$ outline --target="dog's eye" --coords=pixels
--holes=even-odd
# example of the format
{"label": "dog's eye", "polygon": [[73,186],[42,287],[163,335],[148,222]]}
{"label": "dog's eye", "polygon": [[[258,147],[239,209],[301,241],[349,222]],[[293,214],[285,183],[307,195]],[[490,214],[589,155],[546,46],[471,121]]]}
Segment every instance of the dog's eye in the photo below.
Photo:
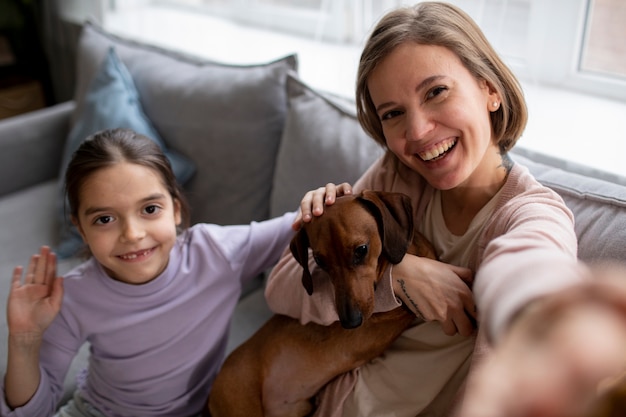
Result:
{"label": "dog's eye", "polygon": [[368,245],[363,244],[355,248],[354,253],[354,264],[361,264],[364,260],[367,255],[368,251]]}

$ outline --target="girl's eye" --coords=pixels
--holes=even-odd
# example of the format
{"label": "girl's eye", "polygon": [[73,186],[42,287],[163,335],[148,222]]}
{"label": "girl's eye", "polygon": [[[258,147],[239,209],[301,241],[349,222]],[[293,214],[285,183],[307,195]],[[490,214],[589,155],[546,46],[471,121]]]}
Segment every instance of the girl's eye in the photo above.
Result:
{"label": "girl's eye", "polygon": [[155,214],[159,212],[160,211],[160,207],[156,205],[150,205],[144,208],[144,212],[147,214]]}
{"label": "girl's eye", "polygon": [[113,222],[113,217],[111,216],[100,216],[94,220],[94,224],[100,224],[102,225],[110,223],[112,220]]}
{"label": "girl's eye", "polygon": [[448,90],[448,88],[444,86],[437,86],[430,90],[427,95],[427,99],[436,98],[434,97],[440,96],[440,95]]}

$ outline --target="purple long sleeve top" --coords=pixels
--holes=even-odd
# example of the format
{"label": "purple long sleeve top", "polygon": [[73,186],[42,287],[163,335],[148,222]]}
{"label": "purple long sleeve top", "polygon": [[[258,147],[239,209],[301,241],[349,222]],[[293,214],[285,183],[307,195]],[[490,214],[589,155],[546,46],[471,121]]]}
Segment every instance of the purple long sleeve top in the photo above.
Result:
{"label": "purple long sleeve top", "polygon": [[181,235],[171,252],[168,266],[160,276],[143,285],[132,285],[111,279],[93,258],[65,275],[63,307],[45,334],[40,356],[41,379],[38,389],[29,402],[22,407],[11,411],[3,397],[0,401],[0,415],[7,417],[47,417],[52,415],[63,392],[63,382],[71,362],[85,341],[91,345],[88,369],[79,376],[78,386],[82,396],[109,417],[131,416],[192,416],[203,409],[213,380],[224,358],[230,321],[244,284],[276,263],[293,235],[291,227],[294,212],[275,219],[239,226],[195,225]]}

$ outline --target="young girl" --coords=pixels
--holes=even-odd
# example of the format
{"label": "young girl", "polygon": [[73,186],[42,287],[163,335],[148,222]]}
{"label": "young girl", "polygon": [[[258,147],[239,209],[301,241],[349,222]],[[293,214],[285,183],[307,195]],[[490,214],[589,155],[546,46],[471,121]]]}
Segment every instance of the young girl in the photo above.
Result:
{"label": "young girl", "polygon": [[[417,229],[434,244],[439,261],[407,255],[401,263],[387,270],[384,285],[377,286],[377,312],[398,307],[397,297],[427,321],[407,330],[382,357],[333,381],[319,395],[316,416],[372,416],[444,416],[450,413],[459,396],[472,363],[483,344],[476,344],[476,321],[480,312],[479,341],[497,341],[513,327],[514,317],[542,297],[587,279],[587,270],[577,263],[577,244],[572,214],[558,195],[535,180],[526,168],[514,163],[507,154],[522,133],[528,116],[522,92],[512,72],[506,67],[471,18],[451,4],[421,1],[417,6],[398,9],[385,16],[374,29],[362,52],[357,81],[357,112],[362,127],[388,151],[353,185],[356,192],[367,189],[401,192],[411,196]],[[309,297],[292,277],[298,274],[299,264],[287,254],[272,272],[265,292],[272,311],[310,321],[328,324],[338,319],[329,294],[318,292]],[[336,188],[333,184],[307,194],[301,204],[303,222],[322,213],[324,204],[332,204],[336,196],[353,191],[347,183]],[[322,271],[311,266],[316,280],[328,279]]]}
{"label": "young girl", "polygon": [[64,378],[72,360],[84,342],[91,344],[89,367],[81,376],[73,401],[61,409],[56,416],[195,416],[203,410],[213,380],[224,357],[230,319],[244,284],[275,263],[293,235],[294,214],[243,226],[221,226],[200,223],[188,229],[188,209],[166,158],[154,142],[131,131],[118,129],[98,133],[84,142],[74,155],[66,174],[66,188],[72,219],[92,254],[89,260],[62,278],[56,276],[56,258],[46,246],[33,256],[22,281],[22,267],[15,268],[7,313],[9,332],[8,363],[0,409],[1,416],[47,417],[53,414],[62,395]]}

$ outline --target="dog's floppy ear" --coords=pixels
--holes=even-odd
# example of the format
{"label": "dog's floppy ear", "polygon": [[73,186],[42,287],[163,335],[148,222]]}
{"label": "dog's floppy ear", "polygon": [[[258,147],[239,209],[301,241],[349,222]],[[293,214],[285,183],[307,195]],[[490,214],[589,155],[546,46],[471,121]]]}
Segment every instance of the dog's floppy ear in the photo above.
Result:
{"label": "dog's floppy ear", "polygon": [[407,251],[413,235],[413,229],[414,225],[411,201],[407,195],[399,193],[376,191],[363,191],[360,198],[363,200],[374,214],[377,220],[382,239],[383,248],[383,252],[391,263],[396,264],[400,262]]}
{"label": "dog's floppy ear", "polygon": [[294,257],[303,268],[302,280],[302,284],[309,295],[312,295],[313,291],[313,283],[308,264],[308,255],[309,241],[308,236],[304,228],[301,228],[292,239],[290,243],[290,249]]}

